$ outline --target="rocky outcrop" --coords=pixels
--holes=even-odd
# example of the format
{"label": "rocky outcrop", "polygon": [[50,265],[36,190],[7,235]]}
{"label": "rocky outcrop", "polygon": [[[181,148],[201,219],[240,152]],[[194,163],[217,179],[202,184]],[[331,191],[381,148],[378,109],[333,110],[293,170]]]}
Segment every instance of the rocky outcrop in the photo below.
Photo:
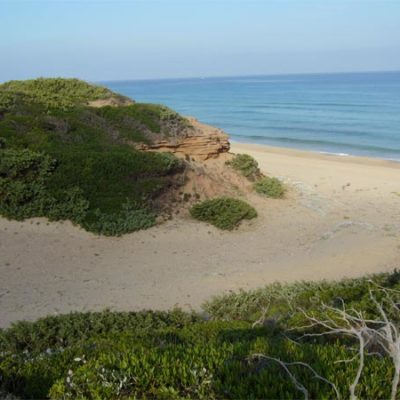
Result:
{"label": "rocky outcrop", "polygon": [[230,148],[230,144],[228,139],[228,135],[220,129],[201,123],[197,120],[195,118],[189,117],[190,129],[186,130],[184,135],[171,137],[157,141],[149,145],[142,144],[138,146],[136,146],[142,150],[165,152],[171,152],[177,155],[186,156],[196,160],[206,160],[210,158],[216,158],[219,154],[228,152]]}

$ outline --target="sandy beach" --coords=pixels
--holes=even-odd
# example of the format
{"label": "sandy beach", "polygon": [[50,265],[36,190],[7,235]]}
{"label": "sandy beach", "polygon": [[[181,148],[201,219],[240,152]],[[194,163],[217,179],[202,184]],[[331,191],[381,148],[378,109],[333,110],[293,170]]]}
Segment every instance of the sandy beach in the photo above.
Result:
{"label": "sandy beach", "polygon": [[289,189],[285,200],[256,200],[259,218],[245,224],[233,232],[222,232],[209,225],[194,221],[187,216],[178,218],[151,229],[115,238],[98,237],[73,226],[68,222],[51,224],[43,218],[19,222],[0,219],[0,326],[7,326],[13,321],[24,319],[32,320],[46,315],[75,311],[111,309],[115,310],[168,309],[174,307],[199,309],[203,302],[213,296],[227,291],[259,287],[274,281],[335,279],[391,270],[400,265],[400,163],[365,158],[333,156],[292,150],[234,143],[231,148],[233,153],[248,153],[255,157],[264,173],[278,177],[284,181]]}

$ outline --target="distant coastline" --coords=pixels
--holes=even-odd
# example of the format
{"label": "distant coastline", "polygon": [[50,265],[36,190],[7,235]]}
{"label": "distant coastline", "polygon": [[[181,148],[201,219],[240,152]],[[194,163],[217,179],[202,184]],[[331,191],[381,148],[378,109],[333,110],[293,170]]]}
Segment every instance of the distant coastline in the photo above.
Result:
{"label": "distant coastline", "polygon": [[156,78],[139,78],[131,79],[133,78],[119,79],[105,79],[93,81],[93,83],[103,85],[125,82],[150,82],[182,80],[193,80],[216,79],[248,78],[270,77],[301,76],[330,75],[349,75],[354,74],[358,75],[365,74],[385,74],[400,73],[400,70],[390,70],[379,70],[357,71],[343,71],[311,72],[282,73],[254,74],[236,75],[238,74],[230,75],[221,75],[199,76],[176,76]]}

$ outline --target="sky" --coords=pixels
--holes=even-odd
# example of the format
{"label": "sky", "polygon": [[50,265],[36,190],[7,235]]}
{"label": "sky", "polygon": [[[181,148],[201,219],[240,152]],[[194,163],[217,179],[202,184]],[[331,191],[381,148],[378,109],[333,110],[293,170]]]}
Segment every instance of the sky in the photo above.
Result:
{"label": "sky", "polygon": [[0,81],[52,76],[76,77],[92,81],[275,74],[400,70],[400,0],[68,0],[0,0]]}

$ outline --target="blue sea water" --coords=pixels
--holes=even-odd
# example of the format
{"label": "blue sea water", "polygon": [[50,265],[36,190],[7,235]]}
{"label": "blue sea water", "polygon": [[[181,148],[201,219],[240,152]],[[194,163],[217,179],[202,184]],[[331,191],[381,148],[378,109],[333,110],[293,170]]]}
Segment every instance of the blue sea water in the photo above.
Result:
{"label": "blue sea water", "polygon": [[164,104],[184,115],[194,116],[203,122],[222,128],[230,135],[232,141],[254,143],[332,153],[357,155],[400,160],[400,72],[374,73],[322,74],[183,79],[101,82],[106,86],[138,101]]}

